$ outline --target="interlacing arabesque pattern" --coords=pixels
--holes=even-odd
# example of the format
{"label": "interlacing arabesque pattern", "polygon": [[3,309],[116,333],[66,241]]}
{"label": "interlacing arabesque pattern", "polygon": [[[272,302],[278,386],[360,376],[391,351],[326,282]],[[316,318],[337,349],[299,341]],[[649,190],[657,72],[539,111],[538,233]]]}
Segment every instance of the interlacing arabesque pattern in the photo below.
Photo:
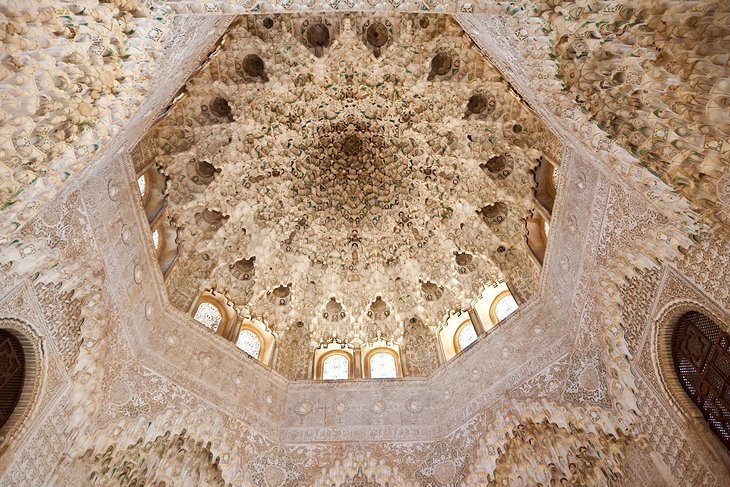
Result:
{"label": "interlacing arabesque pattern", "polygon": [[[479,445],[472,464],[464,464],[464,453],[435,454],[437,443],[381,448],[334,447],[323,444],[315,448],[317,459],[305,459],[303,450],[295,447],[274,448],[270,443],[258,443],[262,448],[252,449],[251,436],[240,423],[232,423],[208,411],[183,410],[148,419],[127,420],[111,427],[121,435],[112,450],[98,440],[107,434],[90,435],[87,439],[98,445],[93,469],[98,470],[106,451],[129,452],[129,445],[137,442],[141,431],[147,436],[138,445],[146,450],[172,436],[187,434],[202,446],[211,438],[211,451],[184,465],[166,462],[150,478],[163,479],[169,469],[190,469],[197,465],[197,472],[220,466],[223,477],[234,485],[257,485],[256,481],[265,481],[270,485],[284,485],[288,480],[313,484],[321,464],[331,465],[321,479],[336,485],[351,485],[355,479],[375,485],[406,485],[410,482],[430,480],[438,485],[453,485],[462,479],[469,485],[497,484],[502,481],[517,482],[519,478],[533,483],[564,479],[591,484],[619,478],[625,449],[635,436],[638,422],[632,379],[627,360],[628,354],[619,328],[606,321],[600,335],[611,343],[611,397],[615,405],[612,411],[596,407],[577,406],[568,408],[548,402],[515,402],[501,406],[483,426],[465,425],[462,435],[472,440],[457,440],[460,435],[451,435],[452,441],[465,441],[462,447],[469,451]],[[653,243],[657,233],[672,232],[671,225],[651,220],[657,213],[637,214],[639,199],[614,186],[609,204],[611,214],[622,213],[623,225],[607,222],[602,234],[646,226],[641,242],[633,241],[637,249],[646,245],[654,251],[663,251]],[[616,249],[602,248],[600,260],[608,266],[601,275],[618,275],[626,270],[627,260],[612,258]],[[611,289],[618,289],[617,282],[599,280],[603,292],[599,301],[602,310],[618,308],[618,302]],[[408,448],[414,453],[394,456],[392,448]],[[621,239],[610,239],[618,245],[623,245]]]}

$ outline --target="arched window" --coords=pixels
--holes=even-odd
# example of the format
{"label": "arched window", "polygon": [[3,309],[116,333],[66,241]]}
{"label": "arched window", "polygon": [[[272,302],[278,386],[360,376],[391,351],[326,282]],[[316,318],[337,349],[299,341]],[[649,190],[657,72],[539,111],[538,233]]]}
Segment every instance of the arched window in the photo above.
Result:
{"label": "arched window", "polygon": [[372,354],[369,359],[369,376],[374,379],[385,378],[396,378],[398,375],[396,363],[396,358],[393,353],[390,353],[385,351],[381,351]]}
{"label": "arched window", "polygon": [[153,246],[156,251],[159,249],[160,243],[160,233],[158,229],[156,229],[152,232],[152,236]]}
{"label": "arched window", "polygon": [[544,260],[547,244],[547,232],[549,228],[546,224],[546,219],[541,215],[539,211],[535,209],[530,217],[526,219],[527,239],[528,246],[532,253],[540,264],[542,264]]}
{"label": "arched window", "polygon": [[0,428],[5,425],[15,409],[21,396],[23,389],[25,377],[25,360],[23,350],[20,342],[15,336],[4,330],[0,330]]}
{"label": "arched window", "polygon": [[207,301],[203,301],[199,305],[194,316],[194,319],[204,325],[216,332],[221,323],[223,318],[223,316],[220,309],[212,303]]}
{"label": "arched window", "polygon": [[146,188],[147,184],[146,177],[143,173],[143,175],[139,176],[137,180],[137,182],[142,199],[144,200],[146,196]]}
{"label": "arched window", "polygon": [[138,176],[137,183],[143,207],[149,222],[152,223],[159,215],[165,205],[165,195],[164,193],[166,182],[165,176],[155,167],[151,167]]}
{"label": "arched window", "polygon": [[237,347],[245,352],[253,358],[259,359],[262,347],[262,342],[257,333],[250,329],[247,328],[240,331],[236,344]]}
{"label": "arched window", "polygon": [[322,373],[321,378],[324,380],[341,380],[348,379],[350,375],[350,360],[347,355],[338,353],[332,353],[325,357],[322,363]]}
{"label": "arched window", "polygon": [[535,180],[537,184],[535,190],[535,196],[538,201],[548,212],[552,212],[557,191],[555,173],[555,166],[544,157],[540,157],[539,163],[534,172]]}
{"label": "arched window", "polygon": [[711,319],[702,313],[691,311],[681,316],[676,325],[672,339],[672,353],[675,371],[684,390],[701,411],[710,428],[730,451],[730,335],[724,331]]}
{"label": "arched window", "polygon": [[457,352],[461,351],[472,343],[477,340],[477,334],[475,329],[471,321],[465,321],[459,328],[456,334],[456,338],[457,344],[456,348]]}
{"label": "arched window", "polygon": [[500,294],[495,300],[492,306],[492,310],[497,321],[498,322],[503,320],[518,309],[518,305],[509,291],[507,291]]}

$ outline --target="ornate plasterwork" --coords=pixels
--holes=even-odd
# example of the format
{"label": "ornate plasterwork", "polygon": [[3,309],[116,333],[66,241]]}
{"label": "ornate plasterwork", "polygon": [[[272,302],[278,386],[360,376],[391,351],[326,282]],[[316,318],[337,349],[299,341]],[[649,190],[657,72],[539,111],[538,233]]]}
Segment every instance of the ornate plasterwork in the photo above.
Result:
{"label": "ornate plasterwork", "polygon": [[[336,337],[349,342],[397,341],[403,335],[402,321],[417,316],[432,328],[443,322],[448,311],[462,308],[488,284],[504,278],[523,300],[536,294],[537,272],[524,241],[525,223],[533,204],[530,198],[535,184],[530,172],[542,154],[557,162],[561,145],[514,94],[457,25],[447,16],[349,17],[243,17],[228,31],[214,59],[185,85],[185,95],[132,153],[137,168],[155,164],[167,175],[167,213],[179,228],[180,253],[167,283],[172,302],[186,310],[200,289],[223,289],[233,302],[269,322],[280,335],[301,320],[315,345]],[[317,27],[328,32],[322,52],[314,52],[311,36]],[[381,28],[383,40],[368,37]]]}
{"label": "ornate plasterwork", "polygon": [[690,204],[675,192],[670,185],[666,184],[644,167],[620,145],[615,143],[591,118],[591,114],[563,93],[559,70],[559,66],[551,49],[551,26],[534,14],[540,10],[525,4],[526,8],[516,8],[510,11],[510,15],[456,15],[458,21],[527,102],[565,140],[575,145],[576,149],[590,158],[597,157],[601,162],[599,169],[620,174],[621,178],[645,194],[655,207],[665,214],[684,223],[688,228],[699,229],[696,212],[691,210]]}
{"label": "ornate plasterwork", "polygon": [[16,460],[28,443],[31,436],[37,431],[38,423],[70,389],[72,382],[68,372],[64,367],[66,357],[59,350],[67,339],[63,334],[65,330],[63,323],[74,315],[72,306],[71,316],[65,316],[64,306],[58,307],[60,326],[53,320],[46,321],[41,313],[39,305],[31,287],[21,284],[10,289],[0,300],[0,328],[7,330],[18,338],[23,349],[25,357],[25,375],[23,389],[16,410],[0,432],[0,475]]}
{"label": "ornate plasterwork", "polygon": [[200,18],[170,15],[169,9],[146,2],[91,2],[82,5],[43,6],[37,2],[15,2],[12,8],[3,12],[2,53],[7,56],[0,72],[0,119],[4,121],[0,137],[3,157],[0,166],[0,212],[2,219],[0,242],[11,242],[11,236],[65,185],[70,177],[88,166],[92,161],[115,155],[116,151],[129,140],[137,140],[157,117],[176,89],[189,75],[231,20],[228,16]]}
{"label": "ornate plasterwork", "polygon": [[35,2],[19,2],[2,12],[2,43],[3,65],[0,69],[0,91],[3,95],[1,118],[3,122],[1,158],[2,186],[3,235],[8,233],[54,192],[55,186],[85,166],[101,141],[113,136],[134,111],[135,102],[144,92],[155,65],[153,56],[166,29],[167,12],[138,2],[91,3],[84,5],[42,6]]}
{"label": "ornate plasterwork", "polygon": [[[425,381],[363,382],[340,384],[305,383],[286,386],[284,415],[279,392],[270,393],[267,383],[277,377],[246,358],[229,343],[208,338],[203,328],[181,313],[155,305],[150,309],[143,303],[165,299],[157,291],[162,282],[158,272],[135,273],[138,262],[155,262],[145,236],[145,215],[132,209],[138,192],[131,167],[118,164],[101,169],[90,178],[83,199],[104,265],[89,244],[88,267],[105,267],[103,291],[127,311],[121,315],[109,301],[96,306],[108,320],[85,320],[81,333],[93,342],[77,363],[84,374],[73,397],[95,399],[76,403],[66,433],[51,425],[32,441],[54,441],[58,459],[68,450],[59,468],[45,467],[36,460],[8,472],[10,486],[51,475],[58,485],[68,484],[96,469],[90,459],[103,456],[110,445],[115,452],[126,451],[142,437],[141,448],[162,436],[189,435],[205,449],[210,440],[211,463],[173,461],[155,473],[214,464],[217,456],[224,481],[237,485],[284,485],[288,482],[314,486],[320,477],[339,486],[363,476],[378,483],[453,485],[471,478],[474,485],[484,485],[483,479],[506,480],[519,473],[535,481],[551,470],[545,452],[522,441],[526,430],[545,438],[559,430],[561,439],[552,452],[565,458],[585,458],[585,468],[570,471],[579,478],[594,478],[595,455],[622,464],[623,450],[633,437],[627,428],[637,417],[595,405],[556,406],[566,388],[563,363],[568,355],[577,325],[597,338],[607,330],[599,314],[607,309],[593,292],[631,258],[600,242],[602,234],[621,233],[612,219],[622,211],[629,229],[641,218],[645,225],[662,229],[662,223],[648,217],[626,189],[598,182],[588,162],[573,157],[559,184],[563,192],[595,203],[560,208],[553,220],[554,249],[548,253],[543,289],[557,289],[559,300],[545,294],[523,306],[491,334]],[[616,384],[631,384],[622,368],[611,376],[609,392],[618,403],[631,407],[633,387],[619,390]],[[695,485],[717,485],[718,477],[698,469],[690,471],[681,469]],[[514,369],[534,341],[538,339],[545,354]],[[489,446],[508,442],[519,454],[508,458]],[[522,400],[504,403],[505,388],[522,393]],[[246,388],[232,381],[231,371],[247,377]],[[611,271],[589,272],[597,259]],[[656,234],[646,229],[639,240],[652,242]],[[579,343],[582,348],[599,347],[593,338]],[[331,396],[331,406],[311,399]],[[72,444],[54,440],[72,433]],[[576,306],[563,313],[575,292]],[[614,463],[601,464],[607,473],[617,468]],[[119,184],[119,192],[109,191],[109,181]],[[136,359],[155,368],[156,372],[135,364]],[[288,432],[279,431],[275,424],[292,426]],[[692,455],[681,459],[681,465],[691,465]],[[120,263],[118,248],[130,259]],[[439,418],[442,424],[429,424],[429,418]],[[635,251],[645,243],[630,242]],[[674,429],[672,438],[682,438],[682,433]],[[322,464],[336,467],[322,473]],[[76,206],[75,200],[66,199],[64,204]],[[274,424],[256,418],[276,419]],[[585,272],[568,272],[583,267]]]}
{"label": "ornate plasterwork", "polygon": [[[266,13],[273,14],[307,12],[322,13],[334,13],[359,12],[418,13],[422,14],[437,13],[458,13],[503,12],[505,7],[501,3],[490,0],[484,0],[473,2],[463,2],[451,0],[441,0],[425,2],[421,2],[410,0],[389,0],[385,1],[371,0],[364,1],[352,0],[333,0],[329,1],[313,0],[286,0],[250,2],[244,2],[233,0],[216,0],[209,2],[202,2],[195,0],[159,0],[178,14],[205,14],[209,15],[224,14],[252,14]],[[519,10],[519,7],[510,6],[507,10]]]}
{"label": "ornate plasterwork", "polygon": [[[151,445],[166,446],[168,438],[185,438],[189,452],[179,456],[156,450],[151,457],[166,459],[150,476],[156,480],[175,479],[178,472],[212,472],[231,485],[358,485],[475,485],[579,479],[591,484],[633,485],[658,471],[666,483],[715,486],[729,483],[727,475],[693,431],[689,431],[653,386],[651,372],[629,351],[644,325],[641,313],[622,314],[621,306],[637,306],[629,288],[652,271],[640,268],[666,264],[680,257],[677,267],[695,284],[694,297],[722,309],[725,241],[714,233],[699,245],[686,238],[681,218],[648,207],[642,195],[600,170],[605,164],[571,146],[562,161],[559,193],[569,201],[558,204],[551,225],[551,240],[538,295],[465,352],[422,379],[327,384],[307,382],[290,383],[168,305],[149,241],[146,216],[135,206],[138,190],[132,165],[122,157],[105,159],[82,179],[75,177],[2,258],[0,281],[14,286],[2,308],[33,323],[50,322],[43,334],[56,361],[46,369],[59,374],[72,364],[72,390],[31,419],[25,440],[12,457],[0,456],[0,481],[5,485],[75,485],[99,468],[94,459],[138,458]],[[69,299],[70,288],[59,289],[59,311],[68,309],[70,320],[44,320],[37,303],[48,305],[52,288],[63,281],[77,292]],[[77,306],[73,299],[81,300],[80,348],[75,334]],[[648,284],[636,292],[650,299],[654,287]],[[637,473],[645,465],[635,455],[648,455],[647,472]],[[688,293],[685,285],[671,285],[672,292]],[[19,307],[12,304],[24,292],[28,296]],[[691,264],[705,260],[718,262],[718,266]],[[564,459],[578,459],[573,469],[565,465]],[[56,324],[72,333],[51,331]],[[65,345],[56,347],[55,340],[67,338]],[[20,254],[32,244],[36,252]],[[637,328],[631,335],[623,325]]]}
{"label": "ornate plasterwork", "polygon": [[705,211],[709,218],[723,217],[724,193],[722,178],[727,179],[730,127],[729,109],[730,87],[727,53],[730,48],[729,7],[725,2],[647,1],[615,2],[594,5],[584,2],[562,2],[558,7],[545,2],[539,6],[539,16],[552,28],[553,50],[564,91],[590,114],[607,136],[640,160],[641,164]]}

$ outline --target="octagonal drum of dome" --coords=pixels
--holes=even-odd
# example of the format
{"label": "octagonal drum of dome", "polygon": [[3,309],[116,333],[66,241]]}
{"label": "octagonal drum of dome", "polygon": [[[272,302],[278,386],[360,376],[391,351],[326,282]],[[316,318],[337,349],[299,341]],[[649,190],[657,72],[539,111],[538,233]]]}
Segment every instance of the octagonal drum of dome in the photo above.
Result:
{"label": "octagonal drum of dome", "polygon": [[519,304],[536,295],[546,234],[535,230],[538,220],[546,226],[550,214],[535,194],[547,194],[541,174],[560,159],[561,143],[526,105],[449,15],[312,15],[242,16],[232,23],[214,55],[188,80],[174,104],[133,150],[135,169],[164,174],[165,216],[177,226],[177,257],[164,278],[171,303],[187,313],[204,292],[221,294],[241,315],[255,318],[276,337],[279,353],[276,368],[290,378],[302,378],[289,361],[305,360],[311,350],[332,344],[357,349],[381,342],[404,347],[409,323],[420,323],[434,340],[451,315],[470,309],[486,289],[505,281]]}

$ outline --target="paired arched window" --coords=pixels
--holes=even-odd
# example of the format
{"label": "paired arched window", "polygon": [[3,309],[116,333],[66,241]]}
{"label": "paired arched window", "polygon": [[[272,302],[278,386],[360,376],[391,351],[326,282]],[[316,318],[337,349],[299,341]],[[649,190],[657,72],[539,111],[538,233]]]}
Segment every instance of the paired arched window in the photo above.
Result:
{"label": "paired arched window", "polygon": [[514,298],[509,291],[504,291],[494,300],[491,306],[490,313],[498,323],[518,309],[518,305]]}
{"label": "paired arched window", "polygon": [[153,165],[137,176],[137,184],[144,209],[148,222],[152,223],[159,215],[165,206],[166,202],[165,197],[165,193],[166,177],[154,166]]}
{"label": "paired arched window", "polygon": [[224,295],[214,290],[201,292],[191,312],[194,319],[208,328],[214,333],[234,343],[236,347],[255,359],[269,366],[273,358],[273,353],[276,339],[273,333],[264,322],[242,315],[231,301]]}
{"label": "paired arched window", "polygon": [[249,328],[245,328],[240,331],[236,342],[236,346],[252,357],[259,359],[262,349],[262,340],[257,332]]}
{"label": "paired arched window", "polygon": [[351,358],[349,354],[335,352],[331,352],[322,358],[321,373],[321,380],[345,380],[351,377],[352,371],[351,362]]}
{"label": "paired arched window", "polygon": [[704,314],[691,310],[680,317],[675,327],[672,338],[672,353],[675,371],[684,390],[702,413],[713,433],[719,438],[726,448],[730,450],[730,335]]}
{"label": "paired arched window", "polygon": [[440,356],[443,361],[448,361],[476,341],[482,335],[486,333],[512,313],[517,310],[518,306],[508,286],[504,281],[493,286],[487,286],[476,300],[472,302],[472,308],[451,315],[446,322],[438,331],[440,350]]}
{"label": "paired arched window", "polygon": [[455,348],[457,352],[459,352],[467,347],[471,344],[476,341],[478,336],[475,328],[471,320],[467,320],[459,326],[456,335],[456,339]]}
{"label": "paired arched window", "polygon": [[146,216],[150,225],[150,232],[152,244],[163,275],[167,275],[176,260],[178,251],[177,244],[177,237],[178,233],[174,223],[166,214],[165,183],[165,177],[155,167],[151,167],[137,177],[137,184]]}
{"label": "paired arched window", "polygon": [[542,265],[546,252],[550,220],[557,194],[556,167],[543,155],[534,171],[534,176],[536,184],[533,203],[534,207],[531,216],[526,220],[527,238],[528,246],[538,263]]}
{"label": "paired arched window", "polygon": [[5,330],[0,330],[0,429],[4,426],[11,416],[17,405],[22,393],[25,379],[25,359],[23,349],[19,340],[13,335]]}
{"label": "paired arched window", "polygon": [[200,323],[213,330],[214,332],[217,331],[223,320],[223,314],[219,306],[210,301],[202,301],[198,306],[194,315],[194,319]]}
{"label": "paired arched window", "polygon": [[358,348],[353,348],[349,345],[336,342],[330,343],[315,350],[314,359],[314,378],[320,380],[344,380],[356,378],[381,379],[389,379],[402,377],[399,350],[399,345],[381,341]]}

